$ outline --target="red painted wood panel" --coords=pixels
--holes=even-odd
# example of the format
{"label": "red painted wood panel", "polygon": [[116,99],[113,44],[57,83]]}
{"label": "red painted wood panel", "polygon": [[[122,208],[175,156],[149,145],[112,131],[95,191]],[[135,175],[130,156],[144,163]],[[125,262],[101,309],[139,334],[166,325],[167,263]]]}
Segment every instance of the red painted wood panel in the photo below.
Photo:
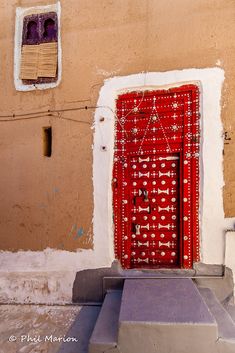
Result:
{"label": "red painted wood panel", "polygon": [[185,85],[181,87],[165,90],[126,93],[117,98],[116,131],[113,176],[113,200],[115,239],[115,253],[124,268],[139,268],[178,267],[191,268],[194,261],[199,261],[198,209],[199,191],[199,146],[200,142],[199,109],[199,91],[196,85]]}

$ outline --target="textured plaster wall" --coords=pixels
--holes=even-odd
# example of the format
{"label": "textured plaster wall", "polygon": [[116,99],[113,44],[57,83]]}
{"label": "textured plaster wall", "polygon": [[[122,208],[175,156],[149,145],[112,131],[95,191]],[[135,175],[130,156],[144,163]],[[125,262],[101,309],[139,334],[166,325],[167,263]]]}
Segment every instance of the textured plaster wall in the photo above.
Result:
{"label": "textured plaster wall", "polygon": [[[31,266],[34,271],[44,271],[53,252],[46,248],[58,249],[74,267],[92,267],[95,262],[87,263],[80,249],[93,249],[93,230],[92,226],[93,210],[92,163],[93,123],[95,108],[74,110],[85,106],[96,107],[99,93],[105,79],[117,76],[125,76],[142,72],[161,72],[194,68],[211,68],[216,66],[224,69],[225,77],[221,102],[223,127],[226,134],[224,149],[224,210],[227,217],[235,217],[235,178],[234,161],[235,145],[234,134],[235,122],[233,118],[235,111],[235,47],[233,35],[235,31],[235,5],[233,0],[167,0],[163,1],[147,0],[61,0],[62,77],[59,86],[53,89],[28,92],[15,91],[14,80],[14,44],[16,8],[49,5],[57,2],[49,0],[1,0],[0,8],[0,116],[15,113],[19,114],[63,109],[70,110],[49,117],[39,113],[35,119],[19,120],[11,117],[9,122],[0,121],[0,245],[1,249],[16,252],[20,249],[24,251],[42,251],[37,255],[44,260]],[[42,156],[42,127],[51,125],[53,130],[53,150],[51,159]],[[64,264],[59,255],[55,268],[60,271]],[[66,251],[75,251],[72,257]],[[29,266],[26,260],[25,269]],[[214,168],[215,176],[218,171]]]}

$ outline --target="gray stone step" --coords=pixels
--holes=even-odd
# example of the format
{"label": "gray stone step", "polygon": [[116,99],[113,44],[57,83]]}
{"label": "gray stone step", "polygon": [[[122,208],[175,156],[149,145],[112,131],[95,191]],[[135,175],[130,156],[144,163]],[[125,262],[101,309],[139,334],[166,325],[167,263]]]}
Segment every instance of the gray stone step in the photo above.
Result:
{"label": "gray stone step", "polygon": [[66,337],[71,337],[69,338],[76,337],[78,342],[66,342],[61,345],[57,353],[88,353],[88,349],[89,341],[100,311],[101,307],[99,306],[84,306],[79,313],[66,335]]}
{"label": "gray stone step", "polygon": [[225,304],[224,306],[226,310],[229,314],[235,324],[235,304],[231,302]]}
{"label": "gray stone step", "polygon": [[209,309],[216,320],[218,327],[218,332],[219,338],[235,340],[235,325],[231,317],[220,303],[213,292],[208,288],[198,288],[201,294],[209,308]]}
{"label": "gray stone step", "polygon": [[98,318],[93,332],[90,339],[89,346],[89,353],[101,353],[107,350],[111,353],[116,351],[117,344],[118,328],[118,321],[120,309],[122,295],[122,291],[109,291],[106,295]]}
{"label": "gray stone step", "polygon": [[216,320],[218,327],[218,332],[217,351],[220,353],[235,353],[235,324],[233,320],[229,314],[226,310],[220,303],[213,292],[208,288],[199,288],[199,290],[210,310],[212,314]]}
{"label": "gray stone step", "polygon": [[119,320],[119,333],[118,342],[119,348],[122,353],[140,353],[144,352],[153,353],[159,352],[164,353],[174,352],[175,353],[216,353],[217,325],[215,320],[191,279],[156,279],[135,280],[128,279],[125,281]]}

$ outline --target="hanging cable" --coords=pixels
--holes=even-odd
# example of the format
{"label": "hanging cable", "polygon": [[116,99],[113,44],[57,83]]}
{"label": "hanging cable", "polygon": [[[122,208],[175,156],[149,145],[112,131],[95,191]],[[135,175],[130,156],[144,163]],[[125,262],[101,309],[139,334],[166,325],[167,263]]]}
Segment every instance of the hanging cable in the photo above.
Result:
{"label": "hanging cable", "polygon": [[[6,115],[0,115],[0,121],[3,121],[4,118],[11,118],[9,121],[10,121],[13,119],[21,117],[25,117],[29,116],[33,118],[38,116],[39,114],[41,118],[42,113],[43,114],[59,113],[63,112],[76,111],[83,110],[94,109],[99,108],[96,106],[86,106],[82,107],[69,108],[59,109],[50,109],[42,111],[31,112],[27,113],[19,113],[21,114],[14,113]],[[8,121],[9,120],[5,120],[6,121]]]}

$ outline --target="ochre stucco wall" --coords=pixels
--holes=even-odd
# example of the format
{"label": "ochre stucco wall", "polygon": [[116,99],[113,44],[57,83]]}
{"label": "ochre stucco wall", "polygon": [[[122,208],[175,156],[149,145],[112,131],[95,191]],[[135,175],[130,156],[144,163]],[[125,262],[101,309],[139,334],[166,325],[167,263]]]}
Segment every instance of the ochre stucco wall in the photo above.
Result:
{"label": "ochre stucco wall", "polygon": [[[235,4],[233,0],[107,0],[61,0],[62,68],[62,80],[58,88],[41,91],[17,92],[14,87],[13,67],[14,53],[15,12],[17,5],[27,7],[54,3],[50,1],[2,0],[0,4],[0,112],[1,116],[10,114],[14,112],[18,114],[59,109],[67,109],[87,106],[95,107],[100,89],[105,79],[117,75],[127,75],[145,71],[155,72],[189,68],[200,68],[220,66],[225,72],[225,81],[222,104],[222,119],[227,138],[224,150],[224,175],[225,179],[224,198],[225,213],[227,217],[235,216],[235,171],[234,162],[235,146],[233,134],[235,126],[235,48],[234,38],[235,28]],[[1,250],[41,250],[47,247],[70,250],[81,248],[92,248],[92,227],[93,205],[92,174],[92,127],[94,108],[62,112],[60,116],[44,117],[17,121],[13,118],[8,122],[1,122],[0,133],[0,224]],[[53,151],[51,159],[44,157],[42,151],[42,127],[51,125],[53,130]],[[79,121],[64,120],[65,118]]]}

